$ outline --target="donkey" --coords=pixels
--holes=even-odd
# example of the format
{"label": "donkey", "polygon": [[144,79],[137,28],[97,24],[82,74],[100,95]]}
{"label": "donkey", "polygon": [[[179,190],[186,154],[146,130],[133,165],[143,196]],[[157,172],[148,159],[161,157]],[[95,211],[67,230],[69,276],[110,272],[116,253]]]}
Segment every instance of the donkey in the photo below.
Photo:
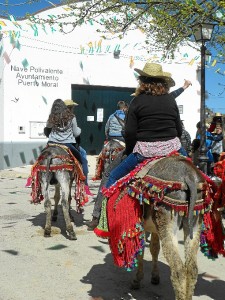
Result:
{"label": "donkey", "polygon": [[[139,180],[138,182],[141,193],[149,193],[150,204],[143,203],[143,225],[145,232],[151,232],[150,250],[152,257],[152,276],[151,280],[152,284],[158,284],[160,280],[158,265],[158,257],[161,243],[162,250],[171,270],[171,281],[174,289],[176,300],[191,300],[193,295],[198,276],[197,253],[199,246],[201,228],[203,217],[203,212],[196,215],[194,213],[195,205],[203,204],[204,193],[204,189],[207,185],[206,178],[203,173],[196,168],[191,161],[183,157],[175,155],[152,161],[136,174],[133,182]],[[147,177],[163,182],[171,182],[179,183],[182,188],[173,190],[167,189],[163,193],[164,201],[153,203],[154,197],[151,200],[151,192],[149,187],[143,183]],[[138,257],[138,267],[136,275],[132,282],[132,288],[136,289],[140,288],[140,283],[144,276],[143,269],[143,260],[144,250]],[[184,263],[179,252],[176,234],[179,229],[183,229],[184,235]],[[131,181],[129,181],[127,187],[123,188],[115,201],[114,210],[117,204],[128,192],[131,187]],[[187,214],[173,208],[176,204],[182,205],[187,207]],[[112,226],[116,228],[115,222],[112,220]],[[114,191],[119,190],[114,187]],[[114,248],[110,244],[110,249]],[[109,239],[109,243],[113,240]]]}
{"label": "donkey", "polygon": [[112,139],[104,144],[103,148],[97,159],[96,165],[95,178],[94,176],[93,180],[101,180],[103,176],[103,174],[107,169],[111,163],[115,160],[119,153],[125,149],[125,143],[121,141],[114,139]]}
{"label": "donkey", "polygon": [[[104,143],[102,150],[97,159],[95,176],[92,180],[99,180],[103,178],[103,173],[107,170],[109,166],[117,157],[119,153],[125,149],[125,143],[122,141],[116,139],[116,138],[108,141]],[[121,132],[123,133],[125,125],[125,121],[121,119],[115,115],[116,116],[118,121],[122,128]]]}
{"label": "donkey", "polygon": [[[191,300],[194,292],[195,285],[197,281],[198,272],[197,259],[197,253],[199,246],[201,226],[203,218],[203,214],[194,215],[194,207],[197,201],[201,201],[203,197],[201,188],[205,183],[205,179],[201,172],[189,161],[176,156],[162,159],[155,163],[146,174],[164,180],[171,180],[180,182],[186,187],[182,190],[172,191],[166,194],[167,199],[178,200],[188,205],[188,215],[180,215],[178,212],[172,213],[172,209],[167,205],[161,203],[155,210],[153,205],[144,205],[144,230],[151,233],[150,251],[152,255],[152,260],[153,266],[151,283],[158,284],[160,280],[158,267],[157,264],[161,241],[162,250],[171,270],[171,279],[175,294],[177,300]],[[176,237],[177,231],[183,227],[184,237],[184,246],[185,258],[183,263],[177,246],[178,244]],[[133,283],[133,287],[138,288],[143,277],[143,255],[140,255],[136,278]]]}
{"label": "donkey", "polygon": [[[51,221],[56,221],[58,213],[58,206],[60,199],[60,187],[61,189],[61,201],[63,213],[66,225],[66,229],[71,240],[77,240],[71,221],[70,208],[71,198],[71,189],[74,179],[76,179],[76,184],[85,185],[81,182],[85,179],[80,164],[76,160],[72,159],[71,153],[67,151],[68,149],[64,146],[55,145],[51,144],[43,150],[36,163],[33,167],[32,175],[33,179],[32,192],[33,190],[33,198],[42,192],[44,199],[44,204],[46,215],[46,222],[44,232],[44,237],[50,237],[51,233]],[[55,186],[53,217],[51,214],[51,206],[50,193],[49,188],[51,184]],[[35,195],[35,191],[39,186],[39,191]],[[84,195],[76,195],[78,198]],[[78,205],[78,211],[80,208],[80,202]],[[79,192],[83,192],[82,188]],[[36,186],[34,185],[36,180]]]}

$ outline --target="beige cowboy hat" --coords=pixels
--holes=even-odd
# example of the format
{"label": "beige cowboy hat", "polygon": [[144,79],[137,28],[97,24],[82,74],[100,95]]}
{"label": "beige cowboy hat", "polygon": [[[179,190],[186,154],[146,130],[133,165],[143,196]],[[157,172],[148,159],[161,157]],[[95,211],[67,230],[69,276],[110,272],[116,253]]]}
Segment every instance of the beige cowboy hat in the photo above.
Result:
{"label": "beige cowboy hat", "polygon": [[216,112],[215,115],[217,117],[221,117],[223,115],[219,112]]}
{"label": "beige cowboy hat", "polygon": [[66,99],[68,100],[64,100],[65,105],[68,106],[76,106],[79,104],[70,99]]}
{"label": "beige cowboy hat", "polygon": [[154,78],[164,79],[168,84],[169,87],[171,87],[175,86],[175,82],[172,78],[170,73],[168,72],[164,72],[161,65],[160,64],[147,62],[142,70],[135,68],[134,70],[139,74],[142,76]]}

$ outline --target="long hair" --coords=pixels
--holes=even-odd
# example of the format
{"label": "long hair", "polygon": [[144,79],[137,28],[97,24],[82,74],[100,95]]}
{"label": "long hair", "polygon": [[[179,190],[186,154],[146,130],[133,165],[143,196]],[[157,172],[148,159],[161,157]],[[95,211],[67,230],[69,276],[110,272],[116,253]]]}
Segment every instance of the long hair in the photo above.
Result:
{"label": "long hair", "polygon": [[53,103],[49,117],[47,122],[51,124],[52,126],[52,130],[55,131],[65,131],[69,127],[74,115],[68,108],[65,104],[63,100],[59,99],[56,99]]}
{"label": "long hair", "polygon": [[139,76],[139,85],[136,89],[135,94],[135,96],[137,96],[141,94],[148,94],[156,96],[158,96],[166,94],[169,92],[169,88],[168,84],[165,79],[148,77],[143,76]]}

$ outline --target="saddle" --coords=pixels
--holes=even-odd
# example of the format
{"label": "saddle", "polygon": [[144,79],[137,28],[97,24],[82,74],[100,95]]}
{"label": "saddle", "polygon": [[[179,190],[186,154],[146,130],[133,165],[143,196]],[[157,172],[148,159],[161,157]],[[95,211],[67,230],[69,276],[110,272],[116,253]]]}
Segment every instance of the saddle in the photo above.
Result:
{"label": "saddle", "polygon": [[[78,209],[84,204],[82,199],[86,197],[85,196],[83,192],[85,183],[85,176],[83,173],[82,167],[78,160],[75,158],[69,148],[63,145],[55,144],[48,144],[42,151],[40,155],[34,164],[31,169],[32,186],[32,190],[31,194],[32,198],[32,203],[40,203],[43,199],[41,187],[41,183],[39,179],[39,173],[42,172],[56,172],[62,170],[67,170],[72,172],[76,185],[75,198],[79,200]],[[52,159],[56,159],[60,159],[59,163],[51,163]],[[54,184],[57,182],[50,182],[50,184]],[[43,162],[47,160],[47,163]]]}

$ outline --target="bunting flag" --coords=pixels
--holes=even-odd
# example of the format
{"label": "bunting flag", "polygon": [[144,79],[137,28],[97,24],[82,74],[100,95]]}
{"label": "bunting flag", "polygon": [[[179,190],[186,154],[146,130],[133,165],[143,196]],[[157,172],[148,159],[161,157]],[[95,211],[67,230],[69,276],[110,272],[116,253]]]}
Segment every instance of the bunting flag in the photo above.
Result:
{"label": "bunting flag", "polygon": [[43,95],[42,98],[43,102],[47,105],[47,100]]}
{"label": "bunting flag", "polygon": [[189,62],[189,66],[190,64],[192,67],[193,63],[194,65],[195,59],[193,59]]}
{"label": "bunting flag", "polygon": [[101,52],[102,39],[100,39],[97,45],[97,47],[96,52],[99,53]]}
{"label": "bunting flag", "polygon": [[8,54],[6,53],[8,52],[4,52],[3,55],[4,58],[6,63],[8,64],[12,61],[11,60]]}
{"label": "bunting flag", "polygon": [[22,67],[27,68],[29,64],[26,58],[22,61],[22,64],[24,66]]}
{"label": "bunting flag", "polygon": [[30,24],[31,27],[34,31],[34,36],[38,36],[38,29],[36,24]]}
{"label": "bunting flag", "polygon": [[94,51],[93,43],[91,42],[88,43],[89,49],[89,53],[93,53]]}
{"label": "bunting flag", "polygon": [[71,11],[73,10],[69,7],[61,7],[66,11]]}
{"label": "bunting flag", "polygon": [[5,22],[1,20],[0,23],[0,28],[1,30],[3,25],[3,27],[6,26],[7,26]]}
{"label": "bunting flag", "polygon": [[130,60],[129,67],[132,68],[133,68],[134,64],[134,59],[132,55],[130,58]]}
{"label": "bunting flag", "polygon": [[[43,31],[46,35],[49,32],[54,33],[61,30],[60,24],[54,24],[54,28],[51,23],[42,24],[34,23],[40,19],[34,15],[30,17],[33,23],[17,21],[13,15],[9,15],[7,20],[0,20],[0,33],[5,36],[9,36],[12,47],[20,51],[24,42],[20,44],[19,39],[23,33],[29,33],[29,28],[34,37],[34,41],[33,48],[45,50],[45,47],[38,47],[38,41],[50,45],[65,48],[63,49],[70,48],[69,52],[60,49],[60,52],[65,53],[80,54],[91,55],[105,53],[109,53],[109,54],[122,49],[120,57],[125,59],[127,58],[130,68],[133,68],[136,60],[145,61],[149,59],[149,55],[146,51],[145,48],[141,42],[129,43],[123,43],[123,41],[119,44],[117,38],[117,44],[113,43],[114,37],[109,35],[110,41],[100,38],[99,40],[91,41],[87,43],[83,42],[83,45],[72,47],[65,45],[57,45],[48,41],[39,41],[35,39]],[[188,52],[176,54],[179,55],[175,59],[169,58],[165,58],[163,55],[157,54],[150,56],[151,61],[162,63],[162,62],[171,63],[186,63],[191,66],[195,64],[199,64],[200,56],[198,55],[194,57]],[[63,6],[62,9],[65,15],[66,16],[71,17],[75,14],[69,6]],[[0,51],[0,55],[3,55],[7,64],[10,60],[10,56],[1,45]],[[214,67],[216,66],[219,60],[219,54],[210,65],[210,61],[208,61],[207,68]],[[85,24],[93,27],[96,23],[96,21],[90,18]],[[217,67],[213,72],[223,75],[225,74],[224,70]],[[53,21],[58,17],[53,14],[49,14],[48,18]],[[56,49],[46,46],[46,50],[51,51],[59,51]],[[104,19],[99,19],[97,25],[105,23]],[[117,16],[113,17],[113,21],[117,24]],[[133,55],[134,50],[138,53]],[[138,29],[142,31],[142,27]],[[111,35],[115,33],[111,31]],[[75,50],[71,52],[71,48]],[[48,1],[51,5],[51,1]],[[12,25],[10,27],[10,21]]]}
{"label": "bunting flag", "polygon": [[215,58],[213,62],[211,65],[213,67],[216,65],[217,61]]}
{"label": "bunting flag", "polygon": [[19,40],[16,40],[14,46],[16,48],[19,50],[21,49],[21,44],[20,46]]}
{"label": "bunting flag", "polygon": [[84,52],[85,48],[82,46],[80,46],[80,54],[84,54]]}
{"label": "bunting flag", "polygon": [[83,71],[83,64],[81,60],[79,64],[79,65],[82,71]]}

